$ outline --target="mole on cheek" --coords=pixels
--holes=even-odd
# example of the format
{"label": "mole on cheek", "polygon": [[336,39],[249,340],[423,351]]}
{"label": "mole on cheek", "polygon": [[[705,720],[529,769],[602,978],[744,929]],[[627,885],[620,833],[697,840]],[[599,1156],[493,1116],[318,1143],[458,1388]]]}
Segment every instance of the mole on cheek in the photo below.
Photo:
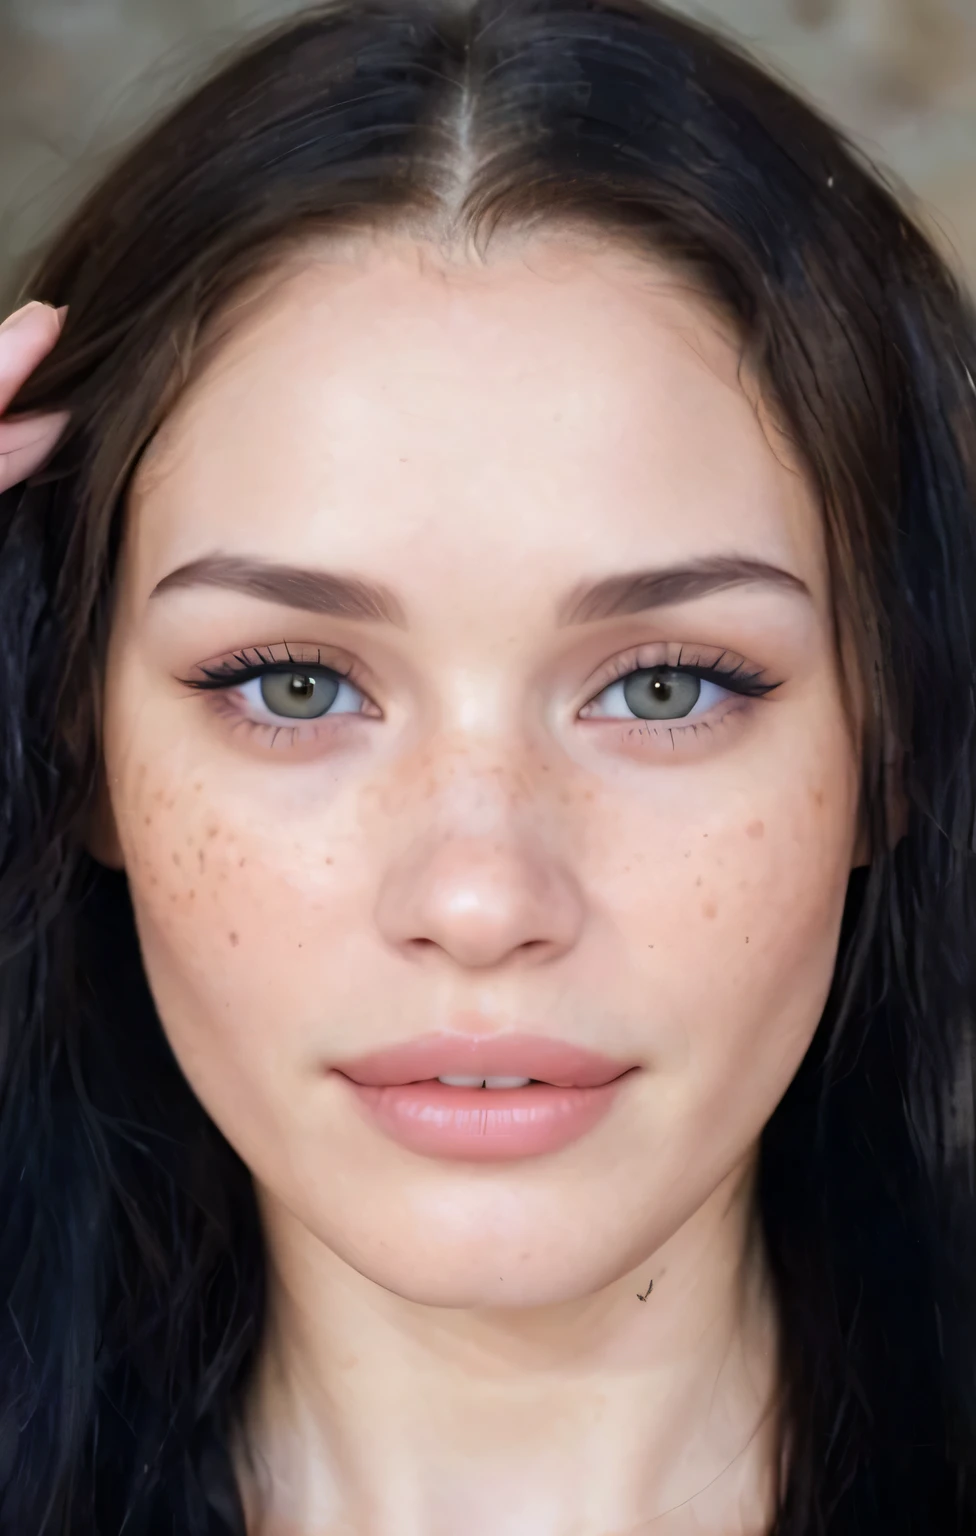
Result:
{"label": "mole on cheek", "polygon": [[712,902],[707,902],[702,909],[704,917],[709,920],[714,919],[717,915],[717,906]]}
{"label": "mole on cheek", "polygon": [[746,835],[753,839],[761,839],[764,835],[764,823],[760,820],[754,820],[747,825],[746,830]]}
{"label": "mole on cheek", "polygon": [[235,948],[239,945],[239,937],[237,933],[232,931],[228,935],[231,946]]}

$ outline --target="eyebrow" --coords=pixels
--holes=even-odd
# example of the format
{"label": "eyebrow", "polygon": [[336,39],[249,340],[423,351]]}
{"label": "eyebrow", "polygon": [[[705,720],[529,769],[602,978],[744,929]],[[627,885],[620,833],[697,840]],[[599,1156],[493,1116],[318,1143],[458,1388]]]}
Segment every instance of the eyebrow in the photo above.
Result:
{"label": "eyebrow", "polygon": [[812,595],[807,584],[791,572],[762,560],[729,554],[707,557],[668,567],[624,573],[577,586],[559,606],[556,622],[562,625],[586,623],[691,601],[718,591],[740,586],[761,584],[791,591],[812,600]]}
{"label": "eyebrow", "polygon": [[[191,562],[166,575],[153,589],[152,598],[175,589],[202,585],[229,589],[306,612],[407,627],[403,606],[389,589],[357,577],[245,558],[213,554]],[[764,561],[733,555],[717,555],[669,567],[621,573],[575,587],[557,608],[557,624],[561,627],[597,621],[695,600],[714,592],[745,585],[765,584],[811,597],[809,586],[793,573]]]}
{"label": "eyebrow", "polygon": [[385,588],[358,578],[287,565],[213,554],[191,562],[166,575],[153,589],[152,598],[171,590],[201,585],[229,589],[306,612],[391,624],[402,628],[406,627],[405,615],[396,597]]}

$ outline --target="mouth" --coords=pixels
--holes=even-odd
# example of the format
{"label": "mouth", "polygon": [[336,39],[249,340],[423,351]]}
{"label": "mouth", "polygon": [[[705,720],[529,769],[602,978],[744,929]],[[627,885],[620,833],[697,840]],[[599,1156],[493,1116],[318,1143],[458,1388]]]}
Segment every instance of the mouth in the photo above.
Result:
{"label": "mouth", "polygon": [[435,1081],[457,1089],[516,1090],[540,1084],[563,1088],[597,1088],[612,1082],[639,1065],[632,1060],[623,1060],[549,1037],[522,1032],[479,1037],[442,1033],[434,1033],[335,1064],[333,1069],[361,1086],[388,1087]]}
{"label": "mouth", "polygon": [[333,1072],[345,1084],[365,1122],[387,1139],[420,1156],[456,1162],[503,1163],[558,1152],[593,1131],[607,1117],[628,1077],[639,1075],[640,1065],[543,1036],[526,1033],[476,1037],[456,1034],[435,1033],[334,1065]]}

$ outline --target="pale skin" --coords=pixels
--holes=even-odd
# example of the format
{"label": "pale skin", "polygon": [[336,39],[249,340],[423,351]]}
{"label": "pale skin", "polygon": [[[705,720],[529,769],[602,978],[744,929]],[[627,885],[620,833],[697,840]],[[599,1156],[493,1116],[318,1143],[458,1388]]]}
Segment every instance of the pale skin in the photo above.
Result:
{"label": "pale skin", "polygon": [[[835,655],[821,515],[790,449],[739,374],[736,339],[677,275],[619,249],[556,233],[502,246],[485,262],[391,236],[297,259],[233,312],[218,350],[178,404],[141,467],[128,512],[105,682],[106,810],[92,836],[96,853],[127,872],[148,976],[166,1033],[195,1093],[254,1174],[271,1257],[271,1318],[248,1414],[257,1470],[239,1464],[253,1536],[759,1536],[769,1519],[777,1326],[752,1218],[756,1142],[812,1039],[830,985],[849,870],[858,861],[857,760]],[[323,1065],[437,1028],[483,1032],[529,1029],[640,1062],[608,1118],[560,1153],[495,1165],[441,1161],[398,1148],[360,1117]],[[390,594],[396,623],[322,614],[226,586],[164,580],[183,566],[217,555],[361,578]],[[258,687],[197,691],[187,681],[255,646],[270,657],[349,668],[332,714],[297,726],[269,718]],[[582,587],[625,572],[684,568],[728,556],[779,571],[619,615],[565,621]],[[679,662],[731,666],[776,687],[757,697],[706,684],[688,718],[635,718],[618,679]]]}
{"label": "pale skin", "polygon": [[66,312],[33,300],[8,316],[0,326],[0,493],[25,479],[41,466],[49,456],[67,422],[67,412],[8,416],[3,415],[20,386],[57,341]]}

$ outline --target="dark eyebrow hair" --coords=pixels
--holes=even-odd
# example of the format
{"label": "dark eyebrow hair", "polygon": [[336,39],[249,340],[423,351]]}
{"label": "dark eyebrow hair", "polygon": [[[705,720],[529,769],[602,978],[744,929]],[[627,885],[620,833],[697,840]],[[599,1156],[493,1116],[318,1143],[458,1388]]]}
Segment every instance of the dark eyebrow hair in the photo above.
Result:
{"label": "dark eyebrow hair", "polygon": [[586,623],[693,600],[730,587],[760,583],[784,588],[811,597],[807,584],[790,572],[764,561],[731,555],[704,558],[675,566],[624,573],[577,586],[558,608],[557,622],[561,625]]}
{"label": "dark eyebrow hair", "polygon": [[[406,618],[397,597],[387,589],[355,577],[237,557],[214,555],[195,560],[169,573],[154,587],[152,598],[169,590],[201,584],[231,589],[300,610],[350,619],[389,623],[405,629]],[[557,608],[557,622],[560,626],[587,623],[688,601],[734,586],[759,583],[775,585],[810,596],[809,588],[800,578],[778,567],[759,560],[729,555],[710,557],[672,567],[624,573],[577,586]]]}
{"label": "dark eyebrow hair", "polygon": [[170,590],[197,585],[207,585],[230,589],[304,611],[352,619],[383,622],[406,628],[405,615],[396,597],[386,589],[357,578],[252,559],[213,555],[190,562],[165,576],[152,591],[152,598]]}

